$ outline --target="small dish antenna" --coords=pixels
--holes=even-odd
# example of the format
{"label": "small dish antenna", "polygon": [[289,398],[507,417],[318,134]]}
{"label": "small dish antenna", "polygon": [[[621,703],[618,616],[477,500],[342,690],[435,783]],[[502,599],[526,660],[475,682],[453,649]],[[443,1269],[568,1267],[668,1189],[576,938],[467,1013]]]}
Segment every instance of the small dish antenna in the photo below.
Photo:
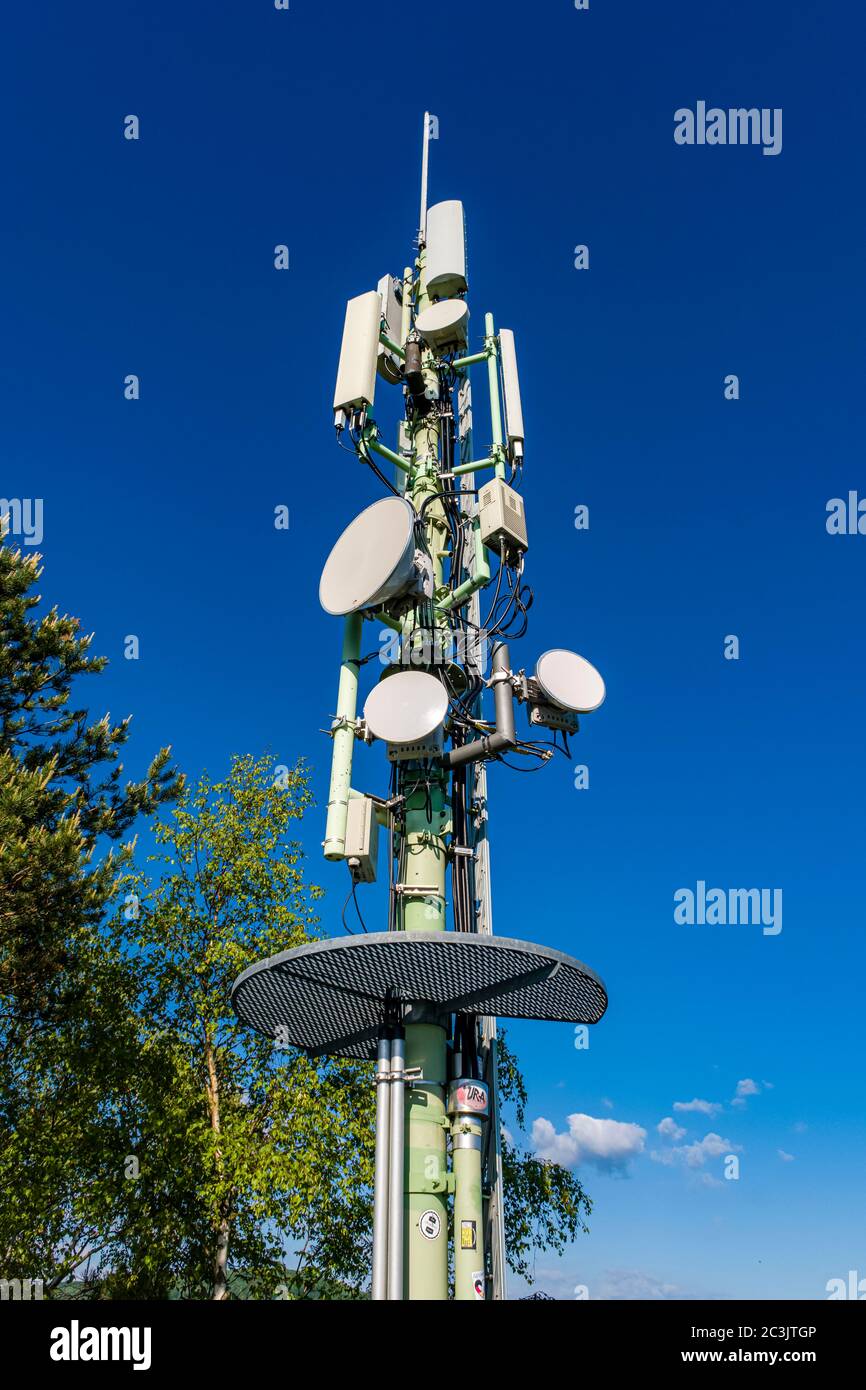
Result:
{"label": "small dish antenna", "polygon": [[541,656],[536,663],[536,680],[544,696],[553,704],[563,709],[586,713],[596,710],[604,701],[606,692],[603,678],[592,664],[576,653],[563,649],[552,649]]}
{"label": "small dish antenna", "polygon": [[405,671],[384,677],[367,699],[364,708],[364,717],[370,734],[388,743],[391,760],[436,752],[441,746],[441,731],[450,700],[444,686],[436,677],[421,671]]}
{"label": "small dish antenna", "polygon": [[415,514],[409,502],[402,498],[387,497],[372,504],[357,516],[343,532],[331,551],[322,572],[319,588],[320,602],[325,611],[334,616],[341,616],[378,606],[411,587],[417,579],[415,560],[416,545],[414,532]]}
{"label": "small dish antenna", "polygon": [[445,299],[428,306],[417,315],[415,323],[418,332],[427,344],[436,352],[441,352],[450,347],[464,347],[467,343],[467,328],[469,311],[465,301],[457,299]]}

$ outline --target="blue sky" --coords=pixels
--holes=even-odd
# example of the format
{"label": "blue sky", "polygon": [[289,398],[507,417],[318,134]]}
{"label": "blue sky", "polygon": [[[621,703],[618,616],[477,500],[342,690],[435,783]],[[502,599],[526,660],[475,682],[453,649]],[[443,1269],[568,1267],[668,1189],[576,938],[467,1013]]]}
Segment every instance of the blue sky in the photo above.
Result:
{"label": "blue sky", "polygon": [[[187,772],[223,773],[233,752],[270,750],[282,763],[309,757],[323,802],[341,634],[317,606],[318,571],[339,530],[378,494],[376,482],[334,445],[329,410],[345,301],[403,267],[417,223],[420,118],[426,106],[440,118],[431,164],[431,198],[461,197],[467,214],[473,332],[488,308],[516,333],[528,440],[525,479],[533,626],[514,654],[528,668],[548,646],[575,647],[602,669],[610,693],[572,747],[591,784],[579,792],[563,759],[532,778],[492,769],[495,929],[570,950],[608,983],[609,1013],[580,1052],[567,1026],[510,1025],[531,1088],[530,1118],[580,1173],[595,1201],[591,1232],[559,1261],[538,1257],[539,1285],[565,1298],[582,1282],[592,1296],[823,1297],[827,1279],[866,1269],[863,1211],[864,615],[865,536],[828,536],[826,502],[866,486],[863,458],[860,54],[864,29],[860,8],[736,0],[714,11],[671,4],[441,4],[414,46],[408,7],[393,2],[173,5],[162,1],[76,8],[51,2],[7,18],[2,105],[4,164],[1,494],[44,499],[45,598],[78,615],[112,665],[92,691],[93,712],[134,713],[129,772],[167,742]],[[676,145],[673,112],[698,104],[783,109],[783,150]],[[675,923],[673,893],[698,884],[783,890],[783,931]],[[319,859],[320,813],[306,824],[312,875],[328,889],[323,918],[337,931],[345,875]],[[363,779],[370,791],[385,787],[383,755],[367,751]],[[141,400],[123,400],[126,374],[141,376]],[[290,271],[273,269],[275,244],[290,246]],[[123,118],[139,115],[141,139],[123,140]],[[574,270],[574,245],[590,246],[590,270]],[[140,660],[122,659],[128,633],[140,637]],[[677,1139],[656,1133],[665,1116],[687,1132]],[[590,530],[574,530],[576,505],[590,507]],[[273,529],[277,505],[291,508],[288,532]],[[739,636],[740,660],[723,658],[726,635]],[[723,1179],[726,1153],[740,1159],[739,1179]],[[724,399],[724,378],[739,376],[740,399]],[[490,439],[479,402],[476,452]],[[741,1080],[760,1091],[732,1104]],[[717,1110],[676,1110],[698,1098]]]}

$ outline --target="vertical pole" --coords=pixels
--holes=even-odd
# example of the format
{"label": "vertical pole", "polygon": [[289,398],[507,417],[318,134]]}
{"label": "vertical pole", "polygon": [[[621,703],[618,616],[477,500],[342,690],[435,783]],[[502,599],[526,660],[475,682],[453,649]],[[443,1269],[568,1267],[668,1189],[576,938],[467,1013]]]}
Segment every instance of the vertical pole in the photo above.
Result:
{"label": "vertical pole", "polygon": [[324,851],[326,859],[336,860],[344,857],[348,802],[351,779],[355,736],[354,721],[356,715],[362,624],[361,614],[350,614],[345,619],[343,646],[332,754],[332,763]]}
{"label": "vertical pole", "polygon": [[404,1080],[405,1043],[402,1029],[398,1029],[391,1046],[390,1121],[388,1268],[388,1300],[402,1300],[404,1296],[404,1196],[405,1144],[404,1121],[405,1109]]}
{"label": "vertical pole", "polygon": [[401,322],[401,335],[399,345],[404,348],[411,328],[411,302],[413,283],[413,273],[411,267],[405,267],[403,273],[402,288],[403,296]]}
{"label": "vertical pole", "polygon": [[[488,1298],[503,1301],[507,1296],[503,1180],[497,1070],[497,1030],[495,1017],[480,1019],[481,1051],[490,1101],[490,1114],[482,1157],[482,1173],[486,1175],[489,1197],[482,1201],[484,1220],[484,1248],[489,1251],[491,1280],[485,1291]],[[479,808],[475,839],[474,874],[474,895],[478,902],[477,930],[486,936],[493,933],[490,870],[489,820],[486,764],[482,761],[470,765],[468,771],[470,795],[468,800]],[[459,393],[460,435],[460,461],[467,464],[473,458],[471,383],[467,372],[463,375]],[[472,517],[477,513],[477,500],[474,496],[475,474],[465,474],[461,481],[467,495],[464,506]],[[481,621],[480,594],[477,590],[470,599],[468,615],[477,632]],[[483,643],[487,640],[482,637],[478,654],[479,665],[486,666]],[[480,537],[475,533],[474,544],[481,545]],[[477,704],[477,714],[481,715],[480,697]]]}
{"label": "vertical pole", "polygon": [[455,1192],[454,1213],[454,1261],[455,1267],[454,1298],[459,1301],[483,1301],[486,1292],[482,1184],[482,1122],[478,1117],[463,1114],[453,1116],[451,1127]]}
{"label": "vertical pole", "polygon": [[388,1240],[390,1188],[389,1179],[391,1135],[390,1127],[391,1055],[392,1046],[390,1038],[383,1034],[378,1043],[376,1082],[376,1128],[373,1238],[372,1299],[377,1302],[387,1299],[388,1287]]}
{"label": "vertical pole", "polygon": [[[406,1055],[409,1068],[421,1074],[408,1084],[406,1126],[406,1264],[404,1287],[408,1299],[445,1300],[448,1292],[447,1158],[445,1092],[447,1077],[445,1028],[435,1019],[406,1025]],[[448,773],[407,763],[401,769],[401,787],[405,796],[404,880],[401,886],[402,926],[405,931],[446,930],[446,887],[448,816]],[[435,587],[443,584],[445,541],[448,529],[441,495],[440,468],[440,421],[437,407],[438,373],[428,366],[426,373],[429,394],[435,396],[418,413],[413,425],[413,469],[406,489],[418,514],[423,504],[427,543],[433,562]],[[416,307],[420,310],[428,306],[424,245],[417,256],[418,288]],[[433,622],[432,605],[428,605],[419,625]],[[412,618],[406,623],[405,640],[413,641]],[[425,161],[430,124],[425,116]],[[422,216],[426,221],[426,191]],[[426,190],[426,163],[422,182]]]}
{"label": "vertical pole", "polygon": [[485,346],[488,354],[487,358],[493,452],[496,476],[501,478],[505,477],[505,465],[501,409],[500,402],[498,366],[498,352],[494,328],[494,321],[492,313],[486,313],[485,318]]}
{"label": "vertical pole", "polygon": [[419,245],[423,246],[426,240],[426,224],[428,189],[429,138],[430,132],[430,113],[425,111],[422,151],[421,197],[419,227]]}
{"label": "vertical pole", "polygon": [[482,1021],[482,1036],[485,1043],[485,1067],[490,1099],[490,1113],[486,1138],[486,1163],[488,1178],[489,1196],[485,1205],[485,1245],[489,1248],[491,1268],[491,1284],[488,1295],[495,1300],[507,1299],[507,1268],[504,1217],[504,1192],[501,1127],[497,1077],[498,1047],[496,1018],[488,1017]]}
{"label": "vertical pole", "polygon": [[409,1084],[407,1117],[406,1232],[408,1259],[404,1288],[409,1300],[448,1300],[448,1193],[445,1094],[446,1072],[446,1030],[437,1024],[414,1023],[407,1026],[407,1066],[420,1069],[423,1080]]}

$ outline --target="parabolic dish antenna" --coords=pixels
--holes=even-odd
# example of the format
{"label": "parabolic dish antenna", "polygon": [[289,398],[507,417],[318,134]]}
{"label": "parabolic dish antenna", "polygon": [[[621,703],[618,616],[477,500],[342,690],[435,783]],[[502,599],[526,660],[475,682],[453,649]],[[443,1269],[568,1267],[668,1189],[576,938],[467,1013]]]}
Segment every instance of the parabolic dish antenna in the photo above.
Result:
{"label": "parabolic dish antenna", "polygon": [[576,653],[563,649],[553,649],[543,654],[538,660],[536,666],[536,679],[542,692],[551,703],[561,708],[581,713],[587,713],[596,710],[604,701],[606,692],[603,678],[591,663]]}
{"label": "parabolic dish antenna", "polygon": [[468,306],[463,300],[442,300],[426,308],[417,315],[416,322],[417,330],[430,347],[439,352],[450,345],[463,346],[467,343]]}
{"label": "parabolic dish antenna", "polygon": [[448,695],[442,683],[435,677],[421,671],[405,671],[385,677],[370,694],[364,706],[364,717],[371,734],[391,744],[414,744],[426,739],[436,731],[444,721],[449,703]]}
{"label": "parabolic dish antenna", "polygon": [[320,602],[325,611],[334,616],[342,616],[379,605],[405,590],[413,580],[415,547],[414,526],[415,514],[410,504],[404,498],[388,497],[374,503],[357,516],[343,532],[331,551],[323,570],[319,587]]}

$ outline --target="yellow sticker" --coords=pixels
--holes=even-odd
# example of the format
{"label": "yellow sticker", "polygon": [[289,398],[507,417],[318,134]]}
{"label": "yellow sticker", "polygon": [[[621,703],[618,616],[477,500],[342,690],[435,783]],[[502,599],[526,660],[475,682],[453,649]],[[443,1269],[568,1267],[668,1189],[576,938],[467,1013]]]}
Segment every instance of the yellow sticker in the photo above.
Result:
{"label": "yellow sticker", "polygon": [[461,1220],[460,1245],[461,1249],[468,1250],[475,1250],[477,1245],[476,1222],[473,1220]]}

